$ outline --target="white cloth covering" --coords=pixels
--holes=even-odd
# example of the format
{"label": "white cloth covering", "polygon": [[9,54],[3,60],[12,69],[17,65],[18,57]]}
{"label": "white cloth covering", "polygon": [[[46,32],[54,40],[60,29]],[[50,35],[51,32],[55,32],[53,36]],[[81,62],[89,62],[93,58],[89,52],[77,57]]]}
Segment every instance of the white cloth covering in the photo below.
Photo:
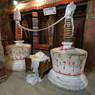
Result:
{"label": "white cloth covering", "polygon": [[43,53],[43,52],[40,51],[35,54],[33,55],[30,55],[31,60],[32,58],[32,63],[31,68],[33,68],[33,72],[37,73],[35,74],[38,75],[38,71],[39,63],[42,61],[48,60],[50,58],[48,56]]}
{"label": "white cloth covering", "polygon": [[42,81],[41,78],[34,73],[35,74],[28,74],[26,77],[26,82],[32,85],[38,84],[37,83]]}
{"label": "white cloth covering", "polygon": [[49,60],[49,57],[42,52],[40,51],[35,54],[33,55],[30,55],[31,61],[32,59],[32,63],[31,68],[33,68],[33,72],[35,73],[31,74],[28,74],[26,77],[26,81],[32,85],[36,85],[35,84],[42,81],[40,77],[39,76],[38,70],[39,64],[41,61]]}

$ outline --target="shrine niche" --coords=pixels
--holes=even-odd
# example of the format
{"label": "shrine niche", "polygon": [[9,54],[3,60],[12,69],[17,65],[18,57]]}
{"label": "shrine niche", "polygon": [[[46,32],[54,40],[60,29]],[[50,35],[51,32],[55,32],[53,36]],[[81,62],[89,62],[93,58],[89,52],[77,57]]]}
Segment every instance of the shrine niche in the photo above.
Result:
{"label": "shrine niche", "polygon": [[[30,18],[32,18],[31,14],[26,15],[28,14],[23,14],[22,17],[22,21],[21,22],[24,27],[28,27],[32,28],[31,23],[32,23],[32,19]],[[32,44],[32,33],[26,30],[21,30],[23,31],[22,38],[24,41],[24,43],[28,43]]]}
{"label": "shrine niche", "polygon": [[[40,32],[39,33],[39,43],[42,44],[46,44],[50,47],[53,47],[54,46],[53,42],[54,44],[54,38],[55,26],[52,27],[47,29]],[[39,29],[46,27],[49,27],[47,26],[51,25],[56,22],[55,15],[44,16],[40,11],[39,13]],[[45,24],[45,22],[46,22],[46,23]]]}

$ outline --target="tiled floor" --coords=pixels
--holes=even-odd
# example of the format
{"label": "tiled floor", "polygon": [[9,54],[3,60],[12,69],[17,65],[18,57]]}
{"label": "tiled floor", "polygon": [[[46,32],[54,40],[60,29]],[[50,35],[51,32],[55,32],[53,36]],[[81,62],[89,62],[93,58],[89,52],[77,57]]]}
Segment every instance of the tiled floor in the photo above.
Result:
{"label": "tiled floor", "polygon": [[88,73],[87,76],[89,84],[88,84],[87,88],[80,91],[71,91],[61,88],[58,87],[51,83],[47,78],[47,76],[45,76],[43,80],[41,80],[43,81],[33,86],[29,84],[25,81],[25,76],[26,76],[25,72],[12,72],[9,76],[7,80],[4,82],[0,84],[0,95],[95,95],[95,73]]}

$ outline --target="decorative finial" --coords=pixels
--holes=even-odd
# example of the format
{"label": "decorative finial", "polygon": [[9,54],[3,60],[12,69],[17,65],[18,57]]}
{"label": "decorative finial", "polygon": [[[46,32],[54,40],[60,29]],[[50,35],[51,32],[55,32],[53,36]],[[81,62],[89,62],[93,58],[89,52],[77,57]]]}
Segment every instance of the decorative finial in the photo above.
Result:
{"label": "decorative finial", "polygon": [[76,8],[76,4],[75,6],[74,2],[71,2],[71,3],[67,5],[65,13],[65,17],[64,26],[64,34],[63,38],[64,36],[64,41],[62,42],[63,48],[64,49],[68,49],[72,48],[73,42],[74,26],[73,21],[73,15]]}
{"label": "decorative finial", "polygon": [[21,21],[21,14],[19,10],[20,9],[16,9],[16,11],[14,13],[14,20],[17,21]]}

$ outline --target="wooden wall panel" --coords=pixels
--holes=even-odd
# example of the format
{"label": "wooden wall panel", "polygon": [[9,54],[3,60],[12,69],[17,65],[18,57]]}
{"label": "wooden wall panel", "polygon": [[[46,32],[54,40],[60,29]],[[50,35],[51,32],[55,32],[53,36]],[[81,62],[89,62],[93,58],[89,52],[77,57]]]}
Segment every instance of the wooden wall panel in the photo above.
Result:
{"label": "wooden wall panel", "polygon": [[95,42],[94,44],[95,40],[95,1],[93,0],[91,0],[88,2],[87,15],[85,27],[84,38],[84,48],[88,51],[88,55],[86,67],[86,71],[93,71],[94,70],[95,72],[94,68],[95,70]]}
{"label": "wooden wall panel", "polygon": [[13,43],[14,40],[12,28],[10,26],[11,24],[9,15],[6,14],[8,13],[4,12],[6,11],[2,9],[1,11],[0,9],[0,30],[2,37],[3,45],[5,46],[9,44]]}
{"label": "wooden wall panel", "polygon": [[84,36],[84,46],[87,51],[88,51],[88,55],[86,67],[86,71],[91,71],[95,69],[95,43],[94,45],[95,39],[95,19],[90,19],[90,18],[86,20],[86,24]]}

